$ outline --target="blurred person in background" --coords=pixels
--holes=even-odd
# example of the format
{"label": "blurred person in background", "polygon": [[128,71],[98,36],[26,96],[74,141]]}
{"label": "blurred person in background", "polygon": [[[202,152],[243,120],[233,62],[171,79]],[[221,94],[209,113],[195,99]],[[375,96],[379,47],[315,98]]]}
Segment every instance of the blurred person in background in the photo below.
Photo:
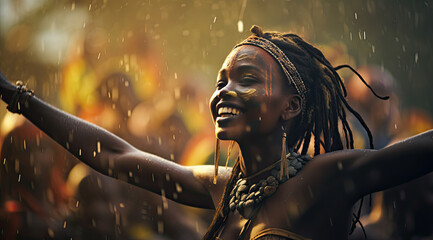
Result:
{"label": "blurred person in background", "polygon": [[[433,233],[433,190],[433,174],[428,175],[388,190],[373,194],[371,199],[365,197],[362,210],[364,215],[361,219],[367,237],[374,240],[387,239],[433,239]],[[370,86],[380,95],[392,96],[388,101],[382,101],[369,93],[355,74],[346,84],[350,103],[357,109],[371,129],[376,149],[380,149],[411,136],[419,132],[424,132],[433,127],[430,117],[417,111],[411,110],[404,111],[400,115],[400,110],[396,82],[391,73],[382,67],[370,65],[361,67],[356,70]],[[366,148],[368,141],[367,134],[356,120],[352,120],[353,133],[357,141],[356,148]],[[365,239],[363,229],[358,227],[349,239]]]}
{"label": "blurred person in background", "polygon": [[0,192],[0,222],[3,238],[8,240],[19,239],[69,238],[70,234],[69,229],[64,229],[64,224],[70,216],[69,202],[73,194],[67,186],[65,172],[68,167],[70,158],[59,146],[28,121],[23,119],[18,119],[10,133],[2,131],[5,135],[1,151],[0,180],[1,185]]}

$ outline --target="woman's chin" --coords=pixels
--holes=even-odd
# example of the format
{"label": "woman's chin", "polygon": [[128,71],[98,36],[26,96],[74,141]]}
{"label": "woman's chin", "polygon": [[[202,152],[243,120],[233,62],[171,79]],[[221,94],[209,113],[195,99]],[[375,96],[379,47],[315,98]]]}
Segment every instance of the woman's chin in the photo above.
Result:
{"label": "woman's chin", "polygon": [[233,133],[234,132],[229,131],[225,131],[221,129],[216,129],[216,137],[221,140],[236,140],[240,137],[238,135]]}

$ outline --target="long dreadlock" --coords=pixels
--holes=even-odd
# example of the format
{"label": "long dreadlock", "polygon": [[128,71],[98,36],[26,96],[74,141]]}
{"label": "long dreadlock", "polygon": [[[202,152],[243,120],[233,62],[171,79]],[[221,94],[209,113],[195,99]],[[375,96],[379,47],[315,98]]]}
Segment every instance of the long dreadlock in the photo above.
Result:
{"label": "long dreadlock", "polygon": [[[346,117],[346,109],[356,117],[367,133],[370,144],[370,148],[373,148],[373,140],[372,135],[368,127],[362,118],[348,103],[345,98],[347,93],[343,82],[337,71],[342,68],[348,68],[354,72],[370,89],[376,96],[382,99],[387,99],[378,96],[354,69],[347,65],[344,65],[334,68],[324,56],[322,52],[295,34],[283,34],[276,32],[267,32],[263,33],[260,27],[253,26],[250,31],[255,35],[266,39],[272,42],[282,50],[294,65],[299,73],[307,89],[305,100],[303,113],[296,118],[297,123],[290,130],[290,137],[287,138],[287,146],[295,151],[299,151],[303,154],[306,154],[313,136],[314,138],[314,155],[319,155],[322,147],[325,152],[330,152],[343,149],[343,144],[339,129],[339,124],[341,124],[344,135],[345,146],[350,149],[354,149],[354,144],[352,131]],[[215,239],[220,229],[224,224],[227,219],[227,211],[229,199],[229,194],[234,185],[234,181],[240,171],[239,158],[233,168],[232,173],[226,185],[223,196],[217,208],[212,222],[203,240]],[[360,208],[353,216],[352,225],[350,233],[355,229],[356,223],[360,223]]]}

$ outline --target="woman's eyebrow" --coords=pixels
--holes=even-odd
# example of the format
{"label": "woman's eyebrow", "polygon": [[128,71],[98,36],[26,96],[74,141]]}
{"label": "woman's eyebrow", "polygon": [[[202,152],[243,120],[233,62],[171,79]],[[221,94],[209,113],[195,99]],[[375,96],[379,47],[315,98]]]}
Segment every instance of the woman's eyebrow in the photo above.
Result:
{"label": "woman's eyebrow", "polygon": [[237,71],[242,72],[242,74],[245,74],[245,72],[253,70],[259,73],[264,73],[265,71],[264,69],[255,65],[249,64],[245,64],[247,65],[241,65],[237,67]]}

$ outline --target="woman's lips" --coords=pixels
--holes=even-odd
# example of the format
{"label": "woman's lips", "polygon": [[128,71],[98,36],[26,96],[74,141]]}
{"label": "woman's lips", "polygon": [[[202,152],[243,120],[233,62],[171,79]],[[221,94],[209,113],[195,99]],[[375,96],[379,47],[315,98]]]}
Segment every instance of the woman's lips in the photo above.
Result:
{"label": "woman's lips", "polygon": [[220,127],[222,127],[232,120],[236,119],[238,116],[242,114],[242,112],[239,108],[235,107],[222,107],[218,108],[218,114],[216,120],[216,121]]}

